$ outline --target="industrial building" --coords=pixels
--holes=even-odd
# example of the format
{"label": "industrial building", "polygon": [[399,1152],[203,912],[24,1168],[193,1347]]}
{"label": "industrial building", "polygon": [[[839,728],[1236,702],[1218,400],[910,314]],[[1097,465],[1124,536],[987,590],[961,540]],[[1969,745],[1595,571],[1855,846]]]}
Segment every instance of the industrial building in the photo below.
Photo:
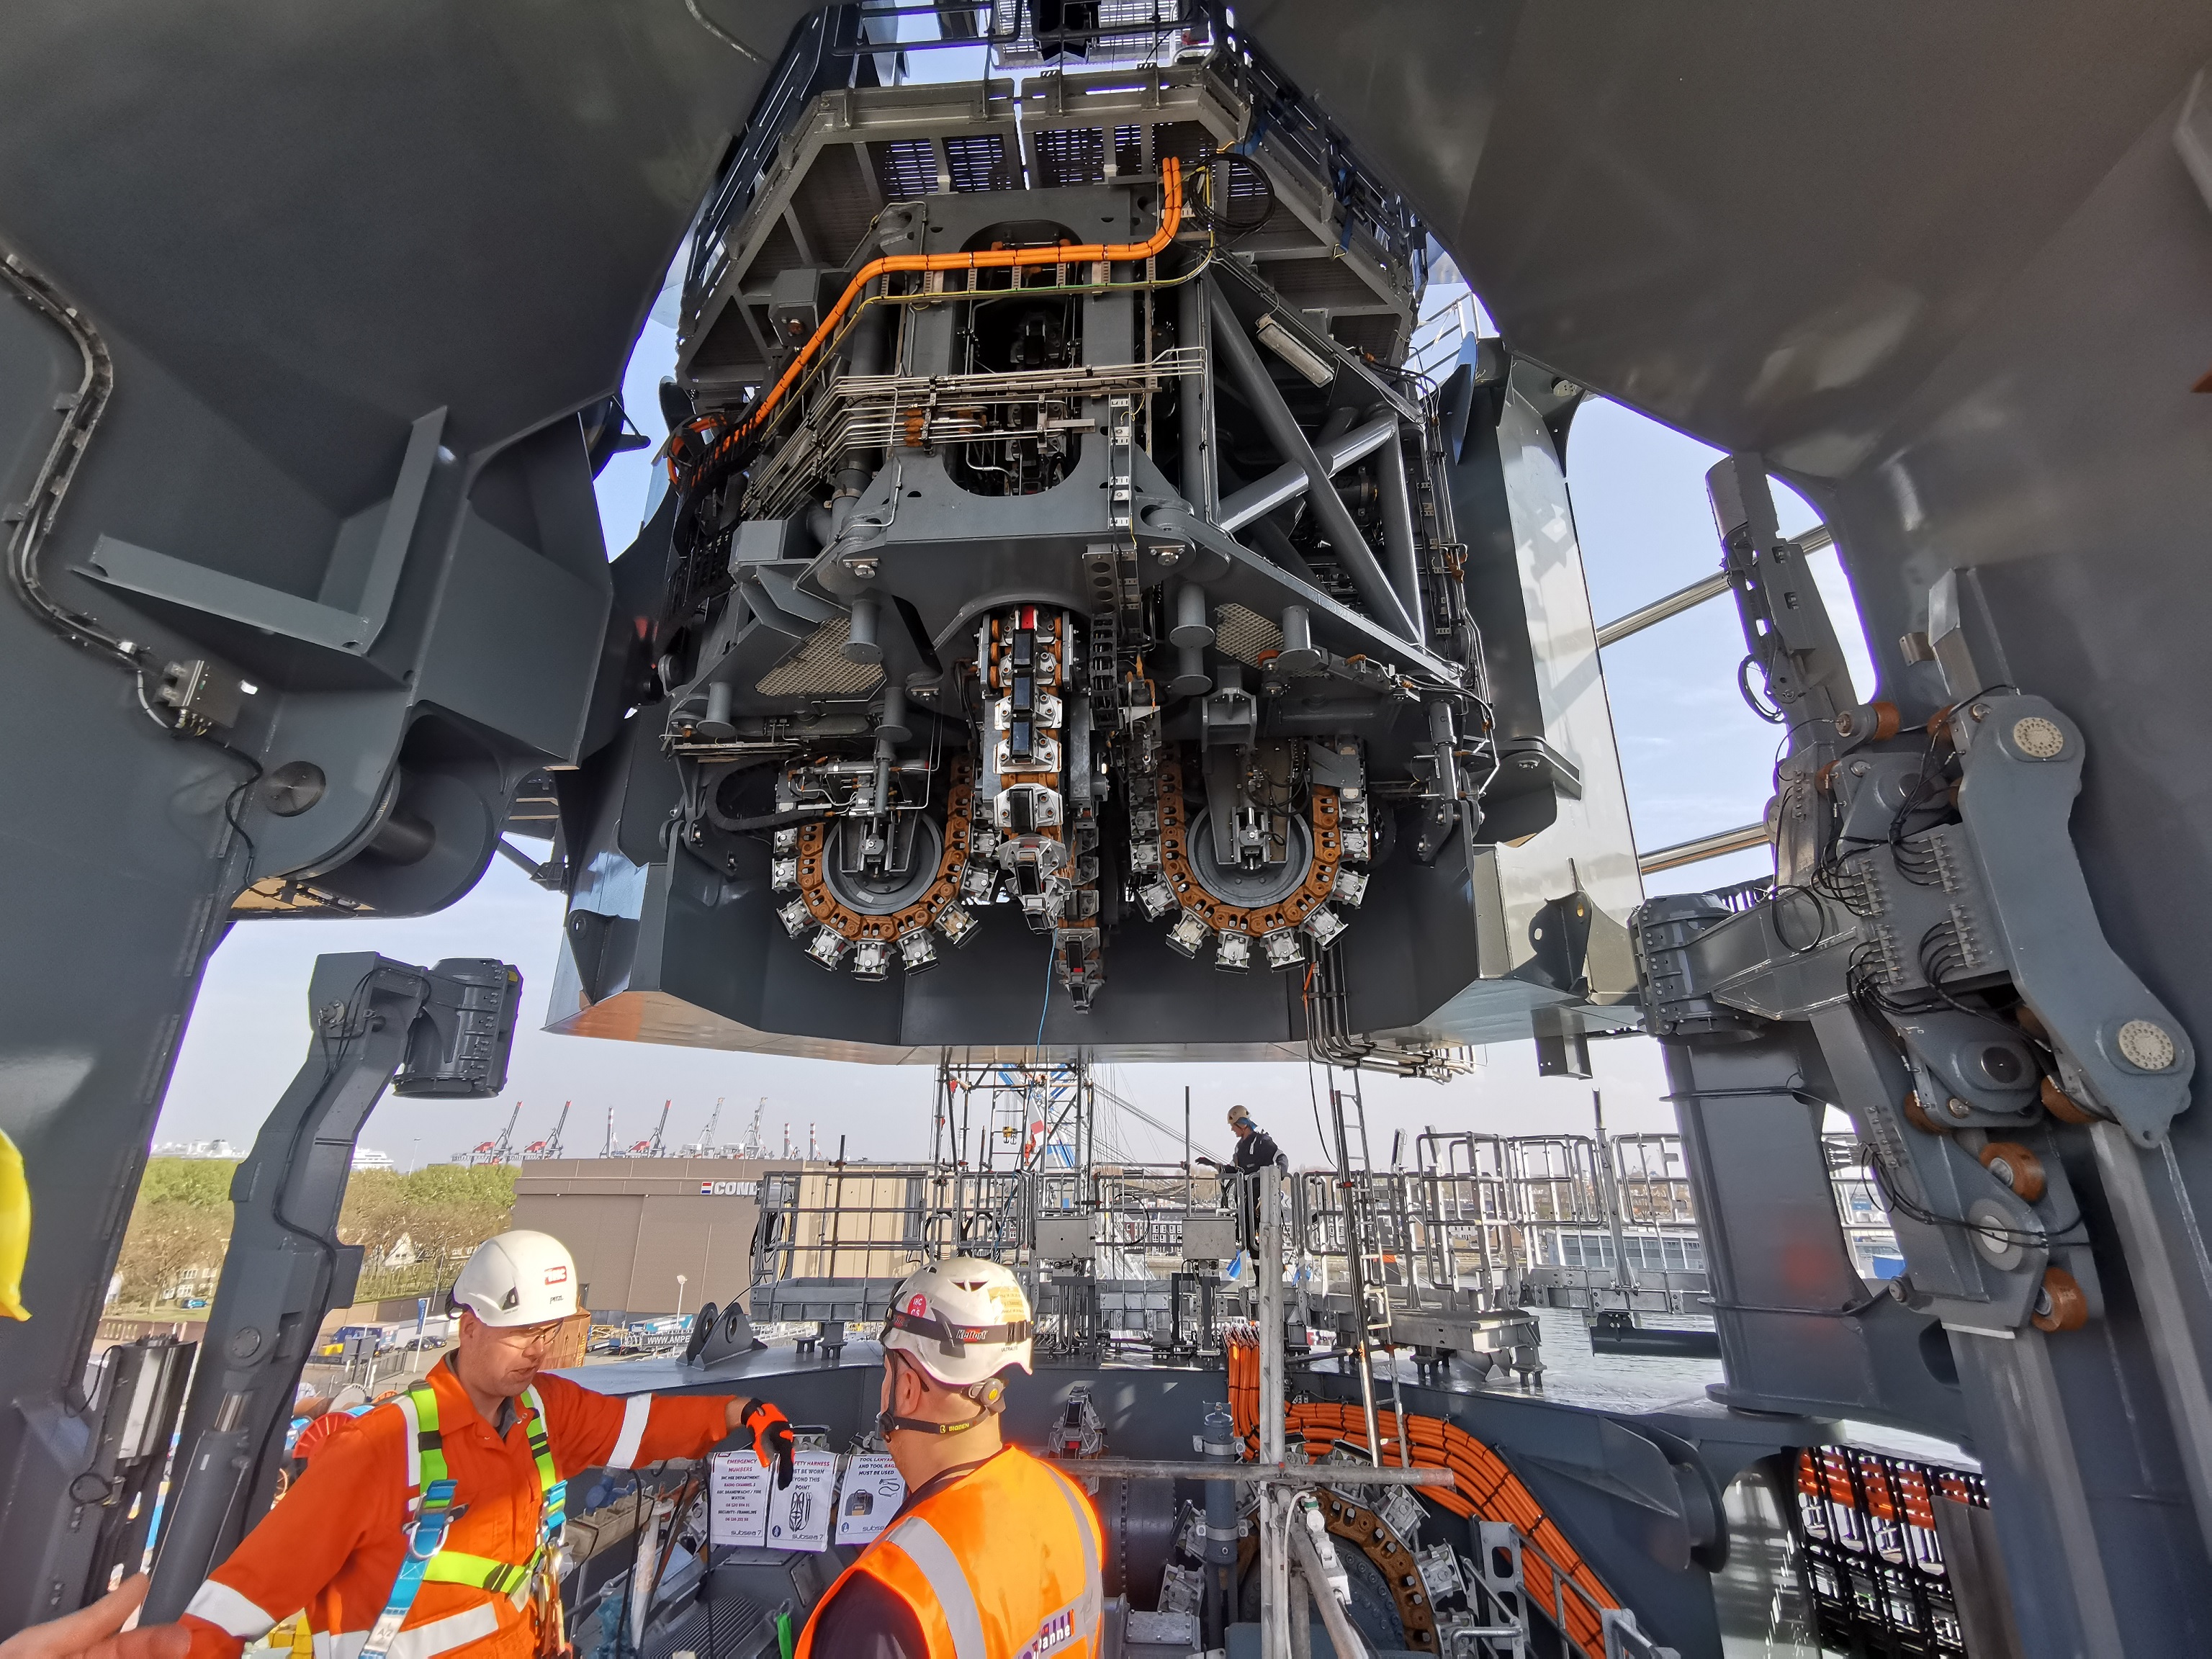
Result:
{"label": "industrial building", "polygon": [[605,1321],[617,1316],[659,1316],[692,1310],[706,1300],[725,1304],[749,1286],[762,1181],[773,1173],[799,1170],[801,1163],[732,1158],[623,1158],[534,1160],[518,1170],[513,1225],[549,1232],[566,1243],[576,1259],[581,1303]]}
{"label": "industrial building", "polygon": [[[663,1158],[533,1160],[520,1167],[513,1224],[559,1237],[576,1257],[584,1304],[603,1321],[695,1311],[704,1301],[742,1304],[756,1274],[756,1247],[769,1247],[775,1277],[897,1276],[921,1259],[921,1189],[915,1169],[854,1161]],[[793,1216],[783,1231],[761,1238],[763,1185],[781,1180],[795,1183],[779,1207]]]}

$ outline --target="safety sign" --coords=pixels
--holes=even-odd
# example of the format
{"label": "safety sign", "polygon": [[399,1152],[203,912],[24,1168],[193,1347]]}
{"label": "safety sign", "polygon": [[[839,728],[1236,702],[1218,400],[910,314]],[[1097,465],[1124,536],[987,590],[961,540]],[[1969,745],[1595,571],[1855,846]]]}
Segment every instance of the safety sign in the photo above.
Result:
{"label": "safety sign", "polygon": [[836,1489],[838,1458],[827,1450],[800,1449],[794,1452],[793,1478],[788,1487],[770,1489],[766,1547],[776,1550],[822,1551],[829,1547],[832,1504]]}
{"label": "safety sign", "polygon": [[863,1546],[873,1541],[887,1528],[905,1498],[905,1484],[890,1455],[883,1453],[855,1453],[849,1461],[839,1495],[835,1541],[839,1545]]}
{"label": "safety sign", "polygon": [[755,1451],[746,1449],[714,1454],[710,1466],[709,1535],[713,1545],[758,1547],[766,1544],[772,1472],[762,1465]]}

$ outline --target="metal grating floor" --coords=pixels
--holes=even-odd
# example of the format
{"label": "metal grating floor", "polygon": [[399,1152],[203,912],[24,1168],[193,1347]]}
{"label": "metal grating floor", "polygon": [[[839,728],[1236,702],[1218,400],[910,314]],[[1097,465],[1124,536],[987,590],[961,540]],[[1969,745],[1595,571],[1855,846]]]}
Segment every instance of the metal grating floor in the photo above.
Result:
{"label": "metal grating floor", "polygon": [[848,620],[841,615],[823,623],[801,646],[798,652],[767,672],[756,684],[756,690],[764,696],[857,696],[871,692],[884,678],[879,665],[851,662],[840,653],[848,636]]}

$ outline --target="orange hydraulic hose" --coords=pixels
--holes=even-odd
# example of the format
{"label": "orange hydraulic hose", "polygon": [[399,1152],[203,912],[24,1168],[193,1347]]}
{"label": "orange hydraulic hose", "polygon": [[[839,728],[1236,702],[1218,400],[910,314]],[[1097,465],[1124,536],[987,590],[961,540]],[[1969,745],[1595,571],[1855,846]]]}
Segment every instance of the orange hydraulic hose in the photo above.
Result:
{"label": "orange hydraulic hose", "polygon": [[[1424,1489],[1419,1495],[1457,1516],[1510,1522],[1534,1548],[1522,1555],[1523,1579],[1532,1597],[1547,1614],[1564,1620],[1563,1634],[1587,1656],[1603,1654],[1602,1609],[1621,1605],[1500,1455],[1455,1425],[1437,1418],[1409,1414],[1404,1424],[1415,1467],[1443,1467],[1454,1472],[1456,1487]],[[1348,1438],[1364,1446],[1365,1430],[1359,1407],[1331,1401],[1287,1404],[1286,1427],[1304,1437],[1311,1457],[1328,1443]],[[1386,1459],[1397,1440],[1400,1419],[1385,1408],[1376,1413]],[[1566,1594],[1554,1581],[1555,1574],[1572,1582],[1581,1595]]]}
{"label": "orange hydraulic hose", "polygon": [[748,417],[716,443],[706,459],[723,455],[758,429],[833,333],[868,284],[878,277],[904,273],[1142,261],[1168,248],[1179,228],[1183,210],[1179,160],[1170,156],[1162,161],[1163,197],[1159,225],[1144,242],[1126,244],[1060,244],[1051,246],[927,255],[882,256],[870,262],[860,270],[785,372]]}

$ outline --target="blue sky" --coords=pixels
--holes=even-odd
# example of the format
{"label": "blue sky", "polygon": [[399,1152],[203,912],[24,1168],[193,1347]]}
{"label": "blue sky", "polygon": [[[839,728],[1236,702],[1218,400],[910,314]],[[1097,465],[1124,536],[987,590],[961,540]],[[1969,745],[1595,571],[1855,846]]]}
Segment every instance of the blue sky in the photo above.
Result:
{"label": "blue sky", "polygon": [[[410,921],[241,923],[216,953],[187,1033],[155,1138],[174,1141],[222,1135],[243,1146],[306,1054],[305,991],[313,957],[321,951],[369,949],[422,963],[448,955],[495,955],[518,964],[526,976],[526,1014],[506,1095],[496,1103],[384,1102],[362,1137],[404,1164],[442,1160],[495,1133],[520,1099],[523,1139],[542,1137],[565,1099],[574,1102],[565,1140],[570,1152],[597,1152],[611,1109],[617,1145],[644,1138],[668,1099],[672,1144],[696,1138],[717,1097],[725,1097],[724,1135],[733,1138],[760,1099],[771,1142],[787,1121],[802,1143],[811,1121],[830,1153],[844,1133],[854,1153],[895,1158],[927,1153],[931,1078],[928,1069],[872,1067],[599,1042],[538,1031],[561,926],[561,902],[497,859],[477,890],[441,915]],[[1745,647],[1733,607],[1724,599],[1668,621],[1607,651],[1606,669],[1638,846],[1650,848],[1754,821],[1764,811],[1778,732],[1744,708],[1734,678]],[[1719,453],[1612,403],[1593,399],[1576,416],[1568,450],[1569,477],[1595,616],[1605,621],[1711,573],[1719,560],[1702,478]],[[1592,1085],[1537,1079],[1531,1044],[1494,1046],[1475,1073],[1443,1085],[1374,1079],[1367,1090],[1376,1158],[1386,1158],[1392,1131],[1433,1126],[1499,1132],[1588,1131]],[[1246,1103],[1301,1162],[1321,1157],[1304,1066],[1196,1066],[1109,1067],[1107,1084],[1161,1118],[1179,1121],[1188,1085],[1200,1143],[1219,1145],[1225,1107]],[[1672,1129],[1656,1044],[1631,1039],[1593,1045],[1609,1127]],[[641,334],[624,384],[628,410],[657,443],[662,434],[655,386],[673,357],[674,295],[665,293]],[[651,480],[650,450],[616,458],[598,483],[609,554],[627,547],[641,519]],[[1825,590],[1864,696],[1873,678],[1848,588],[1832,551],[1817,556]],[[1651,878],[1652,892],[1707,888],[1771,871],[1763,849]],[[1174,1146],[1131,1121],[1121,1138],[1135,1155],[1170,1158]],[[1817,519],[1795,495],[1778,491],[1784,532],[1803,531]]]}

